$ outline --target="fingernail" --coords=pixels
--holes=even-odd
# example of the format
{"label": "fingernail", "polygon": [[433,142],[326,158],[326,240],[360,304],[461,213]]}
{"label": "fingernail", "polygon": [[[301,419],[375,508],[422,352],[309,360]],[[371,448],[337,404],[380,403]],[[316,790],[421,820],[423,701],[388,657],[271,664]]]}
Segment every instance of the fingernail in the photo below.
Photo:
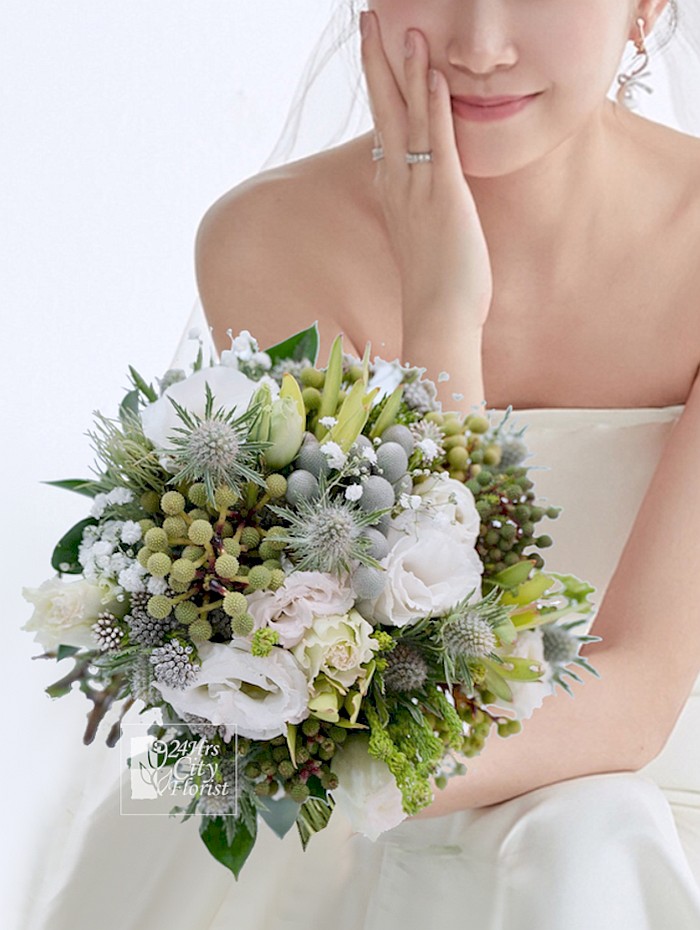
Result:
{"label": "fingernail", "polygon": [[413,55],[414,51],[414,42],[412,34],[410,30],[407,30],[405,37],[405,57],[409,58]]}
{"label": "fingernail", "polygon": [[362,37],[365,38],[368,36],[370,27],[369,18],[366,12],[362,11],[360,14],[360,28]]}
{"label": "fingernail", "polygon": [[438,78],[437,71],[431,68],[429,71],[429,75],[428,79],[429,83],[429,89],[434,92],[437,88]]}

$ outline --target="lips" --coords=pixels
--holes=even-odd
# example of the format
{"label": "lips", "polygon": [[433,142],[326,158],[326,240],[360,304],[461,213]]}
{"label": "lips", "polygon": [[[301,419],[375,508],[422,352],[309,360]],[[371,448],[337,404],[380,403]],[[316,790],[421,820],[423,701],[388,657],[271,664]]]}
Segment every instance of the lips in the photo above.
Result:
{"label": "lips", "polygon": [[452,96],[453,100],[475,106],[489,107],[493,106],[497,106],[523,99],[530,96],[535,96],[535,94],[527,95],[501,96],[482,97],[476,96]]}

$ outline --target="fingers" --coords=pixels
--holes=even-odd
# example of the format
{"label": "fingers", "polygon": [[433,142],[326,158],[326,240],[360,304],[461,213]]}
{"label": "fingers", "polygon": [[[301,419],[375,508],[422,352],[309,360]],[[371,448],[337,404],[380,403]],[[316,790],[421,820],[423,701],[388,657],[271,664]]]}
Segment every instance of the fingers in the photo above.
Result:
{"label": "fingers", "polygon": [[439,184],[441,179],[445,179],[448,184],[453,183],[455,178],[464,176],[455,135],[454,120],[449,89],[445,76],[439,71],[435,71],[437,82],[434,90],[429,91],[429,105],[430,141],[433,152],[433,185]]}
{"label": "fingers", "polygon": [[[362,37],[361,48],[363,68],[365,73],[371,110],[376,133],[380,137],[375,141],[384,147],[384,158],[392,164],[392,171],[396,170],[402,173],[410,167],[405,164],[404,154],[408,129],[407,124],[406,104],[383,50],[378,19],[372,12],[365,12],[362,21],[368,25],[368,34]],[[380,160],[376,165],[381,166]]]}
{"label": "fingers", "polygon": [[[406,150],[412,152],[428,152],[431,148],[430,105],[427,79],[429,50],[425,38],[419,31],[410,29],[407,32],[404,60],[404,69],[406,84],[408,126]],[[431,163],[418,163],[409,167],[412,187],[430,191],[432,184],[431,178],[433,166]]]}

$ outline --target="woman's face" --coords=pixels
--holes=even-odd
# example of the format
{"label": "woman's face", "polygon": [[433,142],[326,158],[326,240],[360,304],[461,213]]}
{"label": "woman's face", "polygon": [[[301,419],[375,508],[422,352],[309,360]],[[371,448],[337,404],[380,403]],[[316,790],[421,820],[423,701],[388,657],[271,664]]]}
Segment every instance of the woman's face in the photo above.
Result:
{"label": "woman's face", "polygon": [[[542,157],[604,112],[607,92],[620,68],[623,51],[638,8],[633,0],[369,0],[368,6],[378,15],[385,50],[398,84],[406,98],[403,54],[405,29],[419,28],[428,43],[430,64],[445,75],[452,96],[526,95],[541,92],[527,107],[512,115],[488,122],[467,120],[453,111],[456,140],[465,176],[494,177],[510,173]],[[657,18],[666,1],[650,0],[642,9],[647,37],[653,25],[649,6],[655,7],[653,19]]]}

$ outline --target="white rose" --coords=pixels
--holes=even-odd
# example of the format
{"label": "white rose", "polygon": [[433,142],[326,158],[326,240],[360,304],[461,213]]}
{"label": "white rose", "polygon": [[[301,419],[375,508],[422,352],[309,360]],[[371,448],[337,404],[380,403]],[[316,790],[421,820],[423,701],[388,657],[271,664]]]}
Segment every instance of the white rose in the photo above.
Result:
{"label": "white rose", "polygon": [[461,523],[439,522],[422,512],[407,511],[391,522],[387,536],[391,548],[387,556],[380,560],[386,571],[386,585],[376,600],[362,600],[358,606],[362,613],[376,622],[400,627],[428,616],[442,616],[474,589],[470,604],[481,599],[481,580],[483,566],[470,535]]}
{"label": "white rose", "polygon": [[402,806],[402,794],[393,775],[386,764],[369,755],[368,749],[369,739],[365,734],[352,734],[346,742],[340,747],[331,760],[331,770],[338,776],[339,784],[331,793],[341,814],[347,818],[355,833],[361,833],[373,841],[382,833],[397,825],[407,817]]}
{"label": "white rose", "polygon": [[267,625],[279,633],[281,645],[286,648],[294,647],[302,638],[316,616],[327,614],[345,614],[354,604],[353,590],[337,576],[315,571],[294,571],[287,576],[282,586],[275,591],[256,591],[248,596],[248,609],[255,622],[255,630]]}
{"label": "white rose", "polygon": [[103,607],[100,587],[83,580],[67,583],[56,577],[48,579],[37,588],[22,587],[22,597],[35,606],[34,614],[21,629],[36,632],[35,641],[40,642],[45,651],[49,651],[63,645],[94,649],[97,645],[91,629]]}
{"label": "white rose", "polygon": [[474,546],[478,537],[480,528],[480,517],[475,505],[475,499],[473,493],[461,482],[449,477],[446,473],[439,473],[414,486],[412,493],[421,496],[425,510],[428,515],[446,514],[451,522],[458,522],[468,534]]}
{"label": "white rose", "polygon": [[545,659],[542,633],[541,629],[520,631],[516,643],[506,651],[502,649],[496,650],[504,659],[508,655],[517,656],[530,659],[541,664],[545,670],[541,681],[516,681],[511,679],[507,680],[513,696],[512,702],[504,701],[497,704],[505,709],[513,708],[517,719],[528,719],[536,709],[540,707],[547,696],[552,693],[553,689],[551,677],[552,669]]}
{"label": "white rose", "polygon": [[177,403],[191,412],[203,417],[206,403],[205,381],[214,395],[213,412],[222,407],[230,409],[235,407],[238,415],[242,415],[246,410],[252,396],[259,385],[237,370],[223,365],[219,365],[196,371],[185,379],[170,386],[159,399],[145,407],[141,412],[141,418],[145,435],[158,448],[167,450],[171,448],[169,440],[171,435],[175,438],[183,434],[173,433],[174,428],[186,428],[168,397],[172,397]]}
{"label": "white rose", "polygon": [[315,616],[303,639],[291,650],[304,670],[310,685],[321,671],[331,680],[348,689],[363,673],[362,665],[370,661],[379,644],[371,637],[374,629],[355,609],[351,609],[346,615]]}
{"label": "white rose", "polygon": [[270,739],[286,732],[287,723],[297,724],[308,716],[308,689],[305,675],[289,651],[274,646],[268,656],[252,656],[250,642],[241,638],[236,638],[229,643],[202,643],[197,647],[202,663],[194,682],[184,689],[174,688],[158,682],[152,683],[179,715],[194,714],[216,725],[224,725],[226,742],[230,740],[237,731],[240,736],[258,740]]}

